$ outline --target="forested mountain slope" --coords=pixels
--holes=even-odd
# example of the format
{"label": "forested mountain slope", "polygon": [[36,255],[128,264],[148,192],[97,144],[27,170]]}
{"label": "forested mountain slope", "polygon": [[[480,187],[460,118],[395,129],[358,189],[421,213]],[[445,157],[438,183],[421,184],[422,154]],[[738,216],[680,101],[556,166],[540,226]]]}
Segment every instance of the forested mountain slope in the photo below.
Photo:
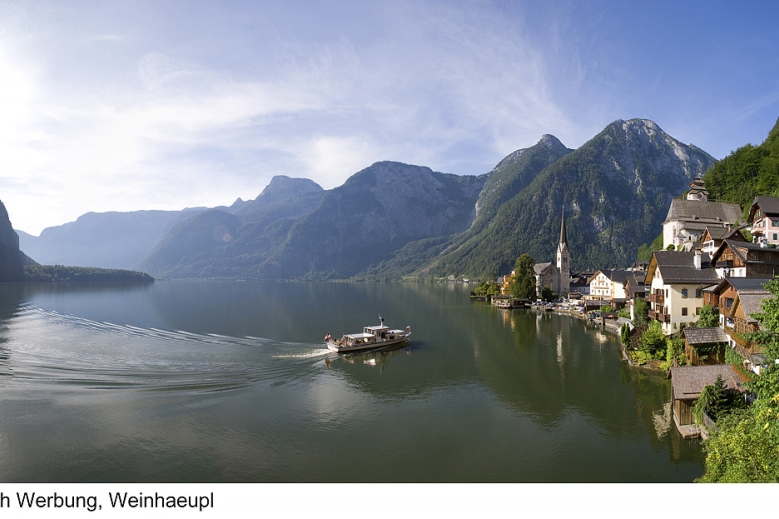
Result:
{"label": "forested mountain slope", "polygon": [[[693,146],[684,145],[671,137],[651,121],[635,119],[628,121],[616,120],[583,146],[555,160],[536,174],[531,182],[512,197],[501,204],[487,225],[460,242],[455,238],[434,256],[430,255],[412,274],[437,277],[452,275],[481,278],[508,272],[519,255],[529,253],[538,262],[554,260],[563,209],[566,215],[568,240],[573,269],[621,267],[634,263],[638,246],[652,241],[659,232],[671,199],[685,190],[694,176],[701,175],[715,163],[713,157]],[[377,269],[376,274],[389,275],[396,265],[387,261],[386,270]]]}
{"label": "forested mountain slope", "polygon": [[717,163],[704,177],[705,186],[710,193],[712,199],[723,202],[739,203],[746,217],[756,195],[779,196],[779,119],[764,142],[757,146],[749,144],[739,148]]}

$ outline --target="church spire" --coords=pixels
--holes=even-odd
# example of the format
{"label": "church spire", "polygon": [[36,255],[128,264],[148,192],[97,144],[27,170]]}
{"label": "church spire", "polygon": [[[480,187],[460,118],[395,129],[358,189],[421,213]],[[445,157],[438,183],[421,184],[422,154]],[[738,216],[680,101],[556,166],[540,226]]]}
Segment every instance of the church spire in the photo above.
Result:
{"label": "church spire", "polygon": [[564,209],[563,207],[562,218],[560,235],[560,239],[559,244],[562,245],[567,245],[567,237],[565,223],[565,218]]}
{"label": "church spire", "polygon": [[557,250],[557,262],[558,276],[557,293],[566,298],[570,289],[570,253],[567,244],[567,236],[565,222],[565,214],[563,207],[560,237],[560,241]]}

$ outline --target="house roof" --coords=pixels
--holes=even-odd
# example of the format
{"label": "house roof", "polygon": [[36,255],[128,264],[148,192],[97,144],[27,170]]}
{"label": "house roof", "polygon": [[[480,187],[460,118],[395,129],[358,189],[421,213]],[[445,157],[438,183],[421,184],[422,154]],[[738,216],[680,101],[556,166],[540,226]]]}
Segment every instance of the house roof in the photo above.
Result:
{"label": "house roof", "polygon": [[731,228],[723,226],[713,225],[709,225],[706,227],[706,231],[711,239],[715,241],[725,239],[736,239],[743,238],[739,241],[746,241],[740,231],[736,228]]}
{"label": "house roof", "polygon": [[682,336],[686,338],[688,343],[692,345],[706,344],[723,343],[728,342],[728,338],[723,329],[719,327],[701,328],[691,328],[687,327],[682,332]]}
{"label": "house roof", "polygon": [[743,391],[743,387],[732,366],[727,364],[721,364],[717,365],[695,366],[671,367],[671,376],[673,392],[673,398],[679,400],[688,400],[697,398],[705,385],[712,385],[716,382],[717,374],[721,376],[727,389],[731,389]]}
{"label": "house roof", "polygon": [[596,271],[589,276],[587,282],[590,283],[600,274],[602,274],[608,278],[610,279],[611,277],[611,270],[607,269],[602,269]]}
{"label": "house roof", "polygon": [[[760,244],[727,239],[724,239],[712,256],[711,261],[715,265],[724,251],[729,248],[742,261],[746,263],[750,263],[779,264],[779,249],[770,247],[765,247]],[[749,252],[761,252],[757,259],[753,258],[749,259]]]}
{"label": "house roof", "polygon": [[751,314],[755,313],[762,312],[761,303],[772,296],[769,292],[765,294],[739,294],[738,299],[738,304],[740,304],[749,323],[758,322],[755,318],[751,317]]}
{"label": "house roof", "polygon": [[666,218],[665,223],[676,220],[693,221],[705,221],[713,223],[721,222],[724,223],[734,223],[742,218],[741,208],[738,204],[692,200],[687,200],[673,199]]}
{"label": "house roof", "polygon": [[687,283],[716,284],[718,279],[715,270],[708,268],[697,269],[694,265],[694,259],[695,253],[691,252],[655,251],[653,254],[653,259],[645,281],[649,285],[656,272],[659,269],[663,282],[668,284],[679,283]]}
{"label": "house roof", "polygon": [[758,278],[736,277],[729,277],[724,279],[739,293],[763,293],[767,294],[771,293],[763,286],[770,282],[772,278]]}
{"label": "house roof", "polygon": [[624,284],[632,273],[632,272],[624,270],[612,270],[609,276],[611,281]]}
{"label": "house roof", "polygon": [[754,200],[749,212],[748,222],[751,223],[754,221],[754,216],[758,208],[762,211],[763,214],[769,215],[779,215],[779,197],[774,197],[759,195],[754,198]]}
{"label": "house roof", "polygon": [[641,275],[636,275],[636,273],[630,273],[627,280],[626,285],[628,289],[630,299],[634,298],[638,294],[645,294],[648,288],[644,283],[645,275],[644,273],[638,273]]}
{"label": "house roof", "polygon": [[762,286],[771,281],[771,278],[724,277],[716,286],[710,287],[704,290],[719,294],[731,287],[739,293],[770,293]]}

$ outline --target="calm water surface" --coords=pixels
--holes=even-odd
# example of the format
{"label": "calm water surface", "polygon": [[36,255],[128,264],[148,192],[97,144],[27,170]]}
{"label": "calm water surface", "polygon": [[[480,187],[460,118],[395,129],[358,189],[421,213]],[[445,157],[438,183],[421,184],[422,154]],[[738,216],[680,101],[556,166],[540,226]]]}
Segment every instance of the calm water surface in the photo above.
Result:
{"label": "calm water surface", "polygon": [[[463,285],[221,282],[158,282],[149,287],[123,288],[0,285],[0,482],[352,482],[661,482],[690,481],[703,474],[703,456],[697,442],[682,440],[672,425],[669,381],[631,369],[621,362],[617,338],[586,327],[582,320],[524,310],[506,311],[470,301]],[[327,352],[320,341],[327,332],[339,336],[378,322],[379,313],[390,327],[413,327],[411,346],[388,352],[339,355]]]}

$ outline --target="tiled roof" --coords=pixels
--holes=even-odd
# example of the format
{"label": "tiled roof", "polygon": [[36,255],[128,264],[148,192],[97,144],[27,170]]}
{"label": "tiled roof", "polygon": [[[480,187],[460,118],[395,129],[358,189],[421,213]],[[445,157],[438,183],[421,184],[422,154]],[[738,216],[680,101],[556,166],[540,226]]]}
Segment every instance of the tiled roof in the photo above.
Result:
{"label": "tiled roof", "polygon": [[770,293],[765,294],[739,294],[739,301],[749,322],[756,322],[756,319],[752,318],[751,314],[758,312],[762,312],[761,302],[771,297]]}
{"label": "tiled roof", "polygon": [[740,380],[734,371],[732,365],[721,365],[691,366],[675,367],[671,368],[671,376],[674,399],[682,399],[687,400],[697,398],[700,394],[701,390],[707,385],[712,385],[716,382],[717,374],[721,376],[727,389],[732,389],[743,390]]}
{"label": "tiled roof", "polygon": [[673,283],[687,283],[716,284],[718,280],[715,269],[697,269],[693,267],[664,267],[659,269],[662,276],[663,282],[668,284]]}
{"label": "tiled roof", "polygon": [[694,258],[693,253],[689,252],[661,251],[655,251],[654,255],[657,261],[658,267],[671,266],[685,266],[694,267]]}
{"label": "tiled roof", "polygon": [[[721,256],[720,251],[727,247],[731,249],[740,259],[746,263],[779,263],[779,249],[770,247],[764,247],[756,243],[744,242],[727,239],[725,239],[711,259],[717,259]],[[758,251],[762,253],[761,258],[757,260],[748,258],[749,251]],[[766,256],[771,259],[766,259]]]}
{"label": "tiled roof", "polygon": [[538,263],[534,264],[534,272],[538,275],[542,274],[543,272],[549,268],[553,264],[550,262],[547,262],[543,263]]}
{"label": "tiled roof", "polygon": [[779,197],[776,197],[757,195],[752,205],[753,208],[756,204],[764,214],[771,215],[775,215],[779,214]]}
{"label": "tiled roof", "polygon": [[626,283],[627,279],[631,272],[623,270],[613,270],[608,274],[607,274],[612,281],[620,283]]}
{"label": "tiled roof", "polygon": [[723,329],[719,327],[713,327],[709,328],[685,328],[681,334],[686,338],[688,343],[692,345],[703,344],[724,343],[728,342],[728,338]]}
{"label": "tiled roof", "polygon": [[[675,283],[690,283],[708,285],[717,283],[717,275],[715,270],[710,268],[705,268],[697,269],[694,265],[694,252],[654,251],[653,256],[653,260],[656,265],[656,270],[659,271],[664,283],[670,284]],[[657,275],[650,264],[649,272],[653,277]],[[652,282],[648,274],[646,282]]]}
{"label": "tiled roof", "polygon": [[772,278],[758,278],[736,277],[728,277],[722,281],[727,281],[733,288],[741,294],[744,293],[763,293],[767,294],[770,292],[762,286],[770,282]]}
{"label": "tiled roof", "polygon": [[733,230],[723,226],[710,225],[706,227],[706,228],[712,240],[719,240],[723,239],[726,235],[731,234]]}

